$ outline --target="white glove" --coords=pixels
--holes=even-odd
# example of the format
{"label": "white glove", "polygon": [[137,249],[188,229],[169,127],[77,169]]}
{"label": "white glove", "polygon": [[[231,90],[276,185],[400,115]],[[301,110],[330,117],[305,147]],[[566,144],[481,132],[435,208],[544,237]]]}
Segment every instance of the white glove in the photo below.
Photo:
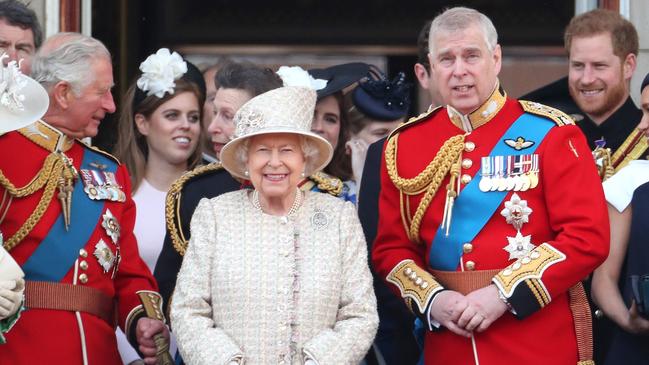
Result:
{"label": "white glove", "polygon": [[19,279],[15,280],[6,280],[0,281],[0,321],[15,314],[20,309],[22,302],[25,283],[23,279]]}
{"label": "white glove", "polygon": [[360,186],[363,170],[369,144],[365,140],[357,138],[353,138],[346,142],[346,147],[347,151],[351,158],[351,164],[354,180],[358,186]]}

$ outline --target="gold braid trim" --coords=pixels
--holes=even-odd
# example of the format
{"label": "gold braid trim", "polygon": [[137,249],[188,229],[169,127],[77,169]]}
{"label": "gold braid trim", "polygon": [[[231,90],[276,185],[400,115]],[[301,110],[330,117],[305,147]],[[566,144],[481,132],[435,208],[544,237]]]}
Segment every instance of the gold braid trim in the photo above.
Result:
{"label": "gold braid trim", "polygon": [[398,133],[390,138],[386,147],[385,156],[386,165],[389,177],[400,192],[407,195],[411,195],[420,194],[425,188],[425,193],[418,206],[407,231],[409,239],[413,242],[419,242],[419,232],[422,219],[430,203],[437,192],[443,180],[450,170],[453,164],[460,158],[464,143],[465,135],[457,135],[448,139],[442,146],[435,157],[423,171],[413,178],[408,179],[400,177],[397,170],[396,157],[396,153],[398,145]]}
{"label": "gold braid trim", "polygon": [[610,159],[611,161],[611,166],[614,170],[614,174],[633,160],[640,159],[649,147],[649,142],[644,135],[645,134],[636,128],[625,140],[621,146],[617,149]]}
{"label": "gold braid trim", "polygon": [[22,187],[18,188],[13,185],[0,169],[0,185],[4,188],[14,197],[23,197],[28,196],[41,189],[50,178],[55,165],[57,162],[61,162],[59,156],[55,152],[47,156],[41,169],[29,183]]}
{"label": "gold braid trim", "polygon": [[[10,238],[4,242],[3,247],[8,251],[12,250],[22,239],[26,237],[40,220],[48,207],[51,201],[58,183],[59,179],[62,175],[64,170],[64,163],[58,154],[53,153],[46,158],[45,165],[34,179],[23,188],[17,188],[6,179],[5,175],[0,175],[2,186],[9,191],[11,195],[22,197],[32,194],[37,191],[45,184],[45,188],[42,196],[34,211],[16,233]],[[49,166],[51,170],[45,168]]]}
{"label": "gold braid trim", "polygon": [[320,171],[315,173],[307,178],[311,180],[317,184],[317,188],[324,192],[337,197],[341,195],[343,190],[343,185],[342,181],[338,178],[329,175],[325,173]]}
{"label": "gold braid trim", "polygon": [[568,290],[570,307],[572,313],[578,348],[579,360],[578,365],[594,365],[593,356],[593,341],[592,320],[590,306],[585,291],[580,281]]}
{"label": "gold braid trim", "polygon": [[183,257],[187,247],[187,241],[182,230],[180,211],[181,193],[184,186],[188,181],[197,176],[210,172],[219,170],[223,168],[220,162],[216,162],[206,165],[200,166],[184,174],[172,184],[166,196],[165,203],[165,218],[168,232],[174,248]]}

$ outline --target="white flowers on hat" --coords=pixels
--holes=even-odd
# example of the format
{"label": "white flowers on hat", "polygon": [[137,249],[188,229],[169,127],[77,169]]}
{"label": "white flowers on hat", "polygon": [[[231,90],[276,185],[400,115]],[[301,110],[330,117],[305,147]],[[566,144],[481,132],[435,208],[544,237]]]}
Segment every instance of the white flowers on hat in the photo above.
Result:
{"label": "white flowers on hat", "polygon": [[[1,66],[0,77],[0,105],[8,109],[13,112],[22,111],[24,110],[23,100],[25,100],[25,96],[20,91],[25,87],[27,82],[24,77],[19,68],[19,64],[15,61],[11,61],[5,66]],[[10,57],[4,52],[0,57],[0,63],[4,64],[4,59]]]}
{"label": "white flowers on hat", "polygon": [[309,88],[313,90],[320,90],[326,87],[327,83],[327,80],[317,79],[313,78],[307,71],[298,66],[281,66],[276,73],[279,75],[283,82],[283,86],[292,86],[305,87]]}
{"label": "white flowers on hat", "polygon": [[141,63],[139,68],[142,72],[142,76],[137,81],[137,87],[146,92],[148,96],[154,95],[159,98],[163,97],[165,93],[174,94],[175,81],[187,72],[187,65],[180,55],[176,52],[171,53],[169,49],[165,48],[161,48],[156,53],[149,56],[145,61]]}

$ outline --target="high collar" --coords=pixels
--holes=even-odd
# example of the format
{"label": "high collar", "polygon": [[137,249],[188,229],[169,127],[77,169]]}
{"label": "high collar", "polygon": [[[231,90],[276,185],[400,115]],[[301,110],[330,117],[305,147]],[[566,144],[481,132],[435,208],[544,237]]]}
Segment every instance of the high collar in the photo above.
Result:
{"label": "high collar", "polygon": [[41,120],[19,130],[21,134],[33,142],[51,152],[59,151],[60,152],[67,152],[74,144],[74,139],[67,136],[62,132],[52,126]]}
{"label": "high collar", "polygon": [[449,105],[446,106],[449,117],[453,124],[466,132],[470,132],[475,129],[485,124],[494,118],[502,108],[506,102],[507,96],[506,92],[501,88],[497,80],[494,90],[487,100],[482,105],[472,112],[466,115],[461,114],[458,110]]}

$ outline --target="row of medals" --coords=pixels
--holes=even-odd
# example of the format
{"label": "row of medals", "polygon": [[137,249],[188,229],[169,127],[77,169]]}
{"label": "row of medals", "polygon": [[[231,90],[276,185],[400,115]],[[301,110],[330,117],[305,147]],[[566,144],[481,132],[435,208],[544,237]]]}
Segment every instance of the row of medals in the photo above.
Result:
{"label": "row of medals", "polygon": [[482,156],[480,175],[479,188],[482,192],[497,191],[525,191],[535,188],[539,183],[538,154],[528,154],[526,155],[490,156]]}
{"label": "row of medals", "polygon": [[479,183],[479,187],[482,192],[497,191],[526,191],[535,188],[539,183],[538,171],[528,171],[528,172],[512,176],[481,176],[481,179]]}

